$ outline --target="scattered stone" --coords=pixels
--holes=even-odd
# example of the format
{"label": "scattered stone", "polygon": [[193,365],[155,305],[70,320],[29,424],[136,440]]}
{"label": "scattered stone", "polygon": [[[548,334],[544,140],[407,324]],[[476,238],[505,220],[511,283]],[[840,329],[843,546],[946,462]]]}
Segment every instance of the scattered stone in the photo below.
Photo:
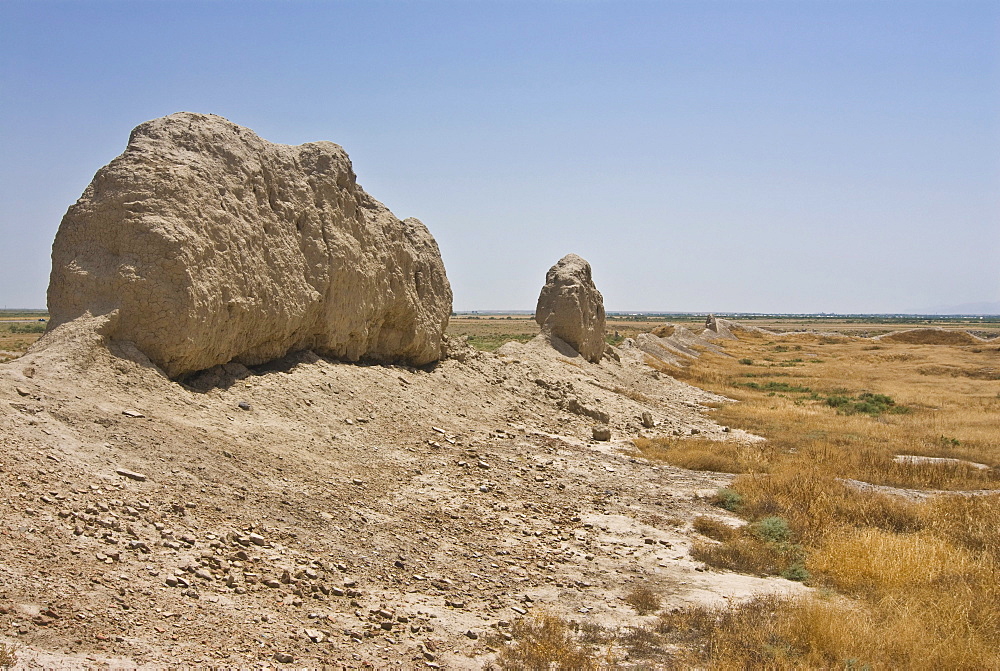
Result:
{"label": "scattered stone", "polygon": [[557,404],[560,408],[568,412],[588,417],[602,423],[607,423],[611,416],[606,412],[597,408],[591,407],[581,402],[578,398],[571,397],[560,401]]}
{"label": "scattered stone", "polygon": [[145,416],[144,414],[138,411],[130,410],[123,410],[122,413],[125,416],[131,418],[144,418]]}
{"label": "scattered stone", "polygon": [[609,426],[605,425],[601,425],[592,427],[592,436],[595,441],[611,441],[611,430]]}
{"label": "scattered stone", "polygon": [[240,401],[238,404],[238,408],[242,410],[247,411],[251,410],[251,406],[248,402],[244,401]]}
{"label": "scattered stone", "polygon": [[277,662],[286,664],[294,662],[294,656],[288,653],[279,651],[275,653],[274,657]]}
{"label": "scattered stone", "polygon": [[651,413],[647,411],[641,412],[641,423],[644,428],[654,428],[654,421]]}
{"label": "scattered stone", "polygon": [[115,473],[124,477],[141,482],[143,482],[148,479],[146,475],[136,472],[131,471],[126,469],[116,469]]}

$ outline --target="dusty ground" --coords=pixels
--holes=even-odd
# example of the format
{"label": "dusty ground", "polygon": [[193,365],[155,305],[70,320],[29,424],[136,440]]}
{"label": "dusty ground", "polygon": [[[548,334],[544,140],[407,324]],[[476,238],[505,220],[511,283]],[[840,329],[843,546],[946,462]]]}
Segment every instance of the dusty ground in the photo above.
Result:
{"label": "dusty ground", "polygon": [[[104,346],[97,322],[69,324],[38,342],[27,355],[0,366],[0,507],[0,640],[17,643],[22,666],[74,667],[190,665],[271,666],[292,660],[298,666],[405,668],[478,668],[488,664],[510,621],[539,609],[607,626],[626,627],[645,620],[621,599],[638,584],[662,591],[667,606],[744,597],[754,592],[802,590],[800,584],[706,570],[688,556],[694,515],[720,513],[699,498],[726,483],[728,476],[651,465],[622,453],[634,436],[695,432],[722,440],[753,440],[750,436],[715,425],[704,404],[723,400],[648,368],[634,348],[596,365],[537,340],[485,353],[454,343],[448,359],[430,370],[341,364],[306,353],[251,371],[236,365],[183,386],[165,378],[133,349]],[[590,440],[604,412],[613,433],[611,442]],[[641,413],[649,412],[656,426],[643,428]]]}

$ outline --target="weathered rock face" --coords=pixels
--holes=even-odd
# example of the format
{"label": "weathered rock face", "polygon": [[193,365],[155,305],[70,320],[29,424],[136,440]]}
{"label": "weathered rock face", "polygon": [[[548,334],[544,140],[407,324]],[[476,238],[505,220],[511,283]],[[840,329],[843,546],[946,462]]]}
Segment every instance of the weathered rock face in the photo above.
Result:
{"label": "weathered rock face", "polygon": [[536,306],[536,322],[541,326],[543,331],[564,341],[573,347],[585,358],[594,363],[599,362],[605,349],[605,313],[602,296],[593,283],[590,263],[575,254],[568,254],[549,269]]}
{"label": "weathered rock face", "polygon": [[401,221],[358,186],[348,156],[340,146],[326,141],[290,146],[267,143],[250,130],[213,115],[178,113],[142,124],[134,129],[125,152],[101,170],[63,219],[54,243],[48,301],[52,328],[83,315],[115,314],[105,333],[113,340],[130,341],[172,378],[227,362],[256,365],[304,348],[345,360],[398,361],[420,366],[439,359],[453,298],[437,244],[424,225],[414,218]]}

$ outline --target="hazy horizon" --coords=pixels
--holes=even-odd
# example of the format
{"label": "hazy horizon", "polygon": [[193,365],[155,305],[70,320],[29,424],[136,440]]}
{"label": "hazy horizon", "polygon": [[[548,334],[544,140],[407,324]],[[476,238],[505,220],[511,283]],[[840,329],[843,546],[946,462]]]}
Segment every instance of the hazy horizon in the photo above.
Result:
{"label": "hazy horizon", "polygon": [[981,1],[883,3],[759,1],[491,2],[198,2],[142,3],[102,0],[84,3],[10,0],[0,4],[0,141],[6,149],[0,156],[0,303],[44,306],[52,241],[62,216],[100,168],[122,152],[134,125],[181,110],[219,114],[277,143],[331,140],[345,146],[363,188],[399,216],[422,219],[439,243],[459,311],[535,303],[547,269],[567,252],[588,259],[607,305],[634,311],[670,311],[700,305],[726,308],[718,312],[805,313],[903,313],[926,307],[1000,302],[1000,3]]}

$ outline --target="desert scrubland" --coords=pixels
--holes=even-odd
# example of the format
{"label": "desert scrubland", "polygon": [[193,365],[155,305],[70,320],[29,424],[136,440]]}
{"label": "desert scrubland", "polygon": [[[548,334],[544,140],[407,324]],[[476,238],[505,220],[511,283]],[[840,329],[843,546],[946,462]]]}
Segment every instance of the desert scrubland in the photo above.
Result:
{"label": "desert scrubland", "polygon": [[548,268],[534,315],[452,315],[450,282],[431,230],[415,218],[399,219],[359,186],[346,151],[329,141],[280,146],[213,114],[178,113],[137,126],[123,154],[104,167],[65,215],[54,242],[45,334],[39,313],[8,316],[0,335],[0,664],[47,668],[228,667],[523,669],[648,668],[991,668],[1000,666],[1000,527],[999,344],[994,320],[748,316],[743,323],[707,316],[607,315],[588,261],[570,252]]}

